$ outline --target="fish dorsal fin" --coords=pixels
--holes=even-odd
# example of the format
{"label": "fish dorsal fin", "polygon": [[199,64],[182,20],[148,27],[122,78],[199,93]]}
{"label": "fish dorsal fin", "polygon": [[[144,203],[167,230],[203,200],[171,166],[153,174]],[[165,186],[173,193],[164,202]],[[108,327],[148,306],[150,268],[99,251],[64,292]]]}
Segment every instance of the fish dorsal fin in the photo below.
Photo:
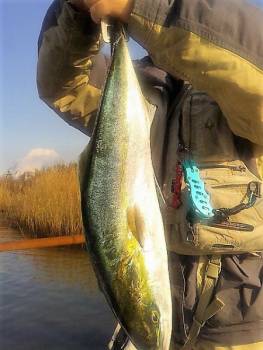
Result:
{"label": "fish dorsal fin", "polygon": [[141,210],[138,205],[134,205],[129,207],[127,211],[127,215],[128,225],[131,232],[142,248],[143,248],[145,243],[147,234],[146,230],[146,226],[143,214]]}

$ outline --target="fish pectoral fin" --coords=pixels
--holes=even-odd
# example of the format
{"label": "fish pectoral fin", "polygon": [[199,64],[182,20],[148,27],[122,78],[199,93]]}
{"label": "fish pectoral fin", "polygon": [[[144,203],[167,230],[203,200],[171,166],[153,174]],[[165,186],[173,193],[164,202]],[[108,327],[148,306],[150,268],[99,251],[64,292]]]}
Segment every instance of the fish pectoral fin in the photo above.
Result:
{"label": "fish pectoral fin", "polygon": [[144,244],[146,240],[147,234],[146,230],[146,226],[143,213],[137,205],[135,205],[128,208],[127,213],[128,225],[132,234],[139,243],[142,248],[144,247]]}

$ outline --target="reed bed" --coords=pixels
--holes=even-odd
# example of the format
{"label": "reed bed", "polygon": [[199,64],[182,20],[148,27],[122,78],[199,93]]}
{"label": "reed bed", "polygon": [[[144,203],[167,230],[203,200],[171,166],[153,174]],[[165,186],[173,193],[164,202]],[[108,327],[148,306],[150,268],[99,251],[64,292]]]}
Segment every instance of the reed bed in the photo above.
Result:
{"label": "reed bed", "polygon": [[36,237],[43,237],[78,234],[82,234],[83,230],[81,221],[80,202],[80,197],[78,185],[77,168],[75,164],[59,165],[36,172],[35,175],[28,178],[23,178],[15,179],[11,177],[7,178],[1,178],[0,183],[0,209],[7,217],[13,225],[19,228],[23,231],[31,234]]}

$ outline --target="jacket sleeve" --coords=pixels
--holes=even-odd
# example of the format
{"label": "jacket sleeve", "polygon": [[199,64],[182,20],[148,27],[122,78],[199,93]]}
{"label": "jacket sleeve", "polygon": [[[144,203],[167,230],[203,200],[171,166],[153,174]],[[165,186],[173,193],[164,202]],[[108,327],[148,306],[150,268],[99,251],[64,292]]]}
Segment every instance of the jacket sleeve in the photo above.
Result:
{"label": "jacket sleeve", "polygon": [[[100,48],[100,26],[94,24],[89,16],[75,10],[68,0],[54,0],[45,16],[39,38],[39,54],[37,74],[37,84],[40,97],[62,118],[69,124],[90,136],[92,131],[96,114],[110,59],[106,56],[99,52]],[[154,66],[150,58],[146,58],[133,62],[145,96],[153,109],[157,108],[155,123],[165,124],[169,96],[177,93],[180,83],[170,78],[168,74]],[[159,156],[161,148],[159,143],[157,152]]]}
{"label": "jacket sleeve", "polygon": [[51,5],[45,17],[39,38],[39,55],[37,73],[37,84],[40,97],[58,114],[68,123],[88,135],[90,135],[99,101],[102,86],[107,71],[108,61],[107,57],[99,52],[100,44],[100,37],[99,26],[93,23],[90,17],[75,10],[68,0],[55,0]]}
{"label": "jacket sleeve", "polygon": [[173,75],[189,81],[198,89],[206,92],[217,101],[228,121],[230,127],[235,134],[249,140],[255,144],[263,147],[263,9],[262,2],[258,0],[167,0],[135,0],[135,5],[128,24],[129,34],[147,50],[156,65]]}

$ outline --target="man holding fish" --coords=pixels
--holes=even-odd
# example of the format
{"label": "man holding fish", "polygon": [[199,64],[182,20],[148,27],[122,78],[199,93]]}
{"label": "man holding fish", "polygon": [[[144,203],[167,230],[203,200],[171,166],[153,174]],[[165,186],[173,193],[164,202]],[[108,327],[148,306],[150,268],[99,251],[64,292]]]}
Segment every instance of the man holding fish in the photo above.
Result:
{"label": "man holding fish", "polygon": [[[134,149],[139,149],[143,126],[125,133],[125,128],[119,130],[109,143],[103,144],[105,130],[109,130],[111,126],[101,127],[101,122],[95,119],[100,104],[100,112],[114,109],[114,115],[118,113],[117,105],[107,97],[107,83],[104,92],[104,100],[100,103],[101,93],[111,60],[99,51],[101,44],[100,23],[104,18],[111,17],[123,22],[129,35],[147,50],[149,57],[133,62],[145,98],[151,126],[150,134],[151,160],[159,194],[167,246],[173,311],[172,337],[170,349],[221,350],[263,350],[263,201],[261,197],[263,170],[263,2],[254,0],[170,0],[55,0],[50,7],[44,20],[39,40],[38,85],[40,97],[68,123],[90,136],[95,124],[95,134],[92,138],[90,155],[82,157],[80,168],[85,169],[81,179],[83,219],[85,227],[94,229],[96,225],[88,215],[98,205],[93,216],[98,218],[105,198],[97,190],[105,191],[96,180],[105,164],[105,154],[110,154],[120,161],[124,159],[124,145],[119,156],[111,145],[120,133],[125,146],[130,133],[134,135]],[[111,349],[133,349],[136,343],[138,350],[168,350],[169,346],[162,338],[166,327],[169,334],[169,287],[164,277],[162,296],[153,290],[136,296],[139,306],[125,318],[123,311],[118,283],[107,290],[107,282],[114,269],[103,274],[99,273],[103,290],[121,325],[111,344]],[[159,226],[158,213],[147,220],[157,210],[147,211],[156,198],[140,193],[139,187],[129,183],[130,189],[135,188],[134,203],[125,210],[128,232],[132,246],[138,245],[147,261],[153,244],[147,231]],[[150,317],[145,327],[137,326],[136,320],[129,322],[135,314],[139,316],[146,304],[145,294],[149,301]],[[116,185],[113,168],[109,162],[107,170],[112,180],[112,193],[120,191],[127,202],[131,198]],[[131,270],[131,259],[116,247],[120,258],[128,267],[120,280],[129,279],[127,271]],[[150,267],[165,265],[166,257],[155,254]],[[114,59],[109,72],[110,80],[114,76],[118,60]],[[138,108],[140,98],[133,94],[134,105],[128,104],[129,110]],[[136,171],[140,166],[138,159],[134,157],[136,179],[146,175]],[[161,277],[166,274],[165,267],[154,270]],[[136,202],[138,196],[145,199],[144,207]],[[152,338],[148,342],[142,338],[148,331]],[[155,193],[154,186],[148,185],[148,193]],[[119,209],[111,206],[112,218]],[[156,245],[162,246],[162,240],[156,236]],[[123,96],[117,95],[118,102],[121,107]],[[144,268],[132,269],[143,275]],[[112,250],[99,261],[106,261]],[[132,279],[139,286],[138,278],[134,275]],[[99,201],[90,205],[95,196]],[[93,175],[94,180],[84,181]],[[163,321],[167,312],[167,324]],[[168,301],[158,303],[162,298]]]}

